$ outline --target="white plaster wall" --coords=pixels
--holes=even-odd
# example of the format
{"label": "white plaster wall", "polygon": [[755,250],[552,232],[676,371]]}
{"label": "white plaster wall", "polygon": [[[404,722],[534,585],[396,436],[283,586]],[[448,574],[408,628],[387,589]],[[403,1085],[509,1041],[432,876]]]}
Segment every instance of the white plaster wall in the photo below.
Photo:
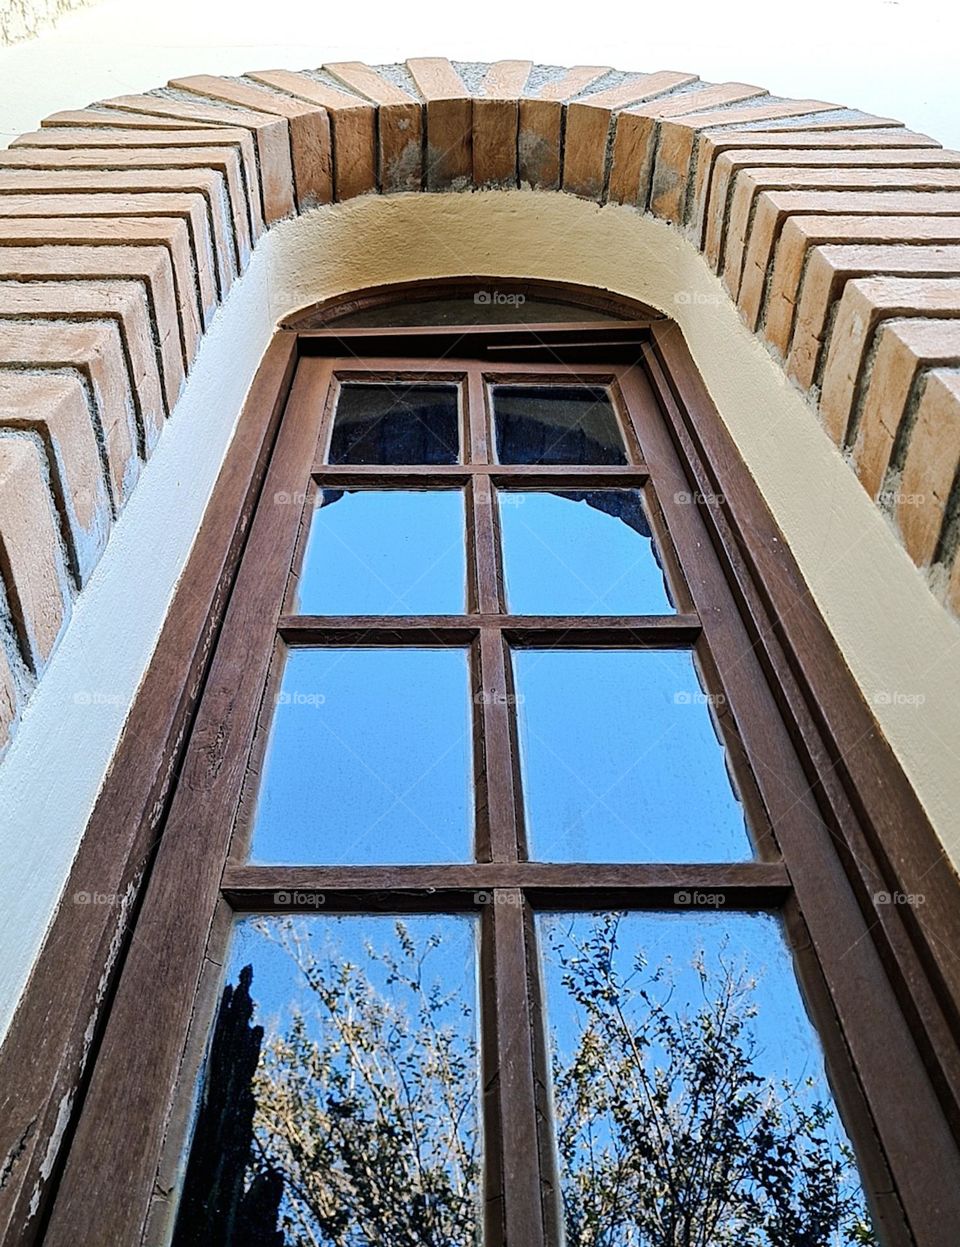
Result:
{"label": "white plaster wall", "polygon": [[712,81],[737,80],[760,85],[785,96],[820,98],[896,117],[954,146],[960,146],[960,111],[957,107],[956,64],[960,11],[954,0],[812,0],[790,5],[761,0],[686,0],[683,6],[614,0],[580,18],[573,4],[487,0],[481,10],[444,0],[418,0],[414,6],[379,0],[337,5],[304,0],[138,0],[105,0],[95,7],[64,17],[53,32],[0,52],[0,143],[34,127],[45,114],[112,95],[151,88],[176,75],[201,72],[230,74],[267,67],[305,68],[333,60],[360,59],[379,64],[420,55],[442,55],[471,62],[516,57],[557,64],[607,64],[624,69],[686,69]]}
{"label": "white plaster wall", "polygon": [[145,669],[257,362],[280,315],[321,298],[368,285],[439,275],[480,274],[570,280],[612,289],[661,307],[678,321],[725,420],[758,482],[850,664],[954,861],[960,863],[960,765],[960,627],[944,613],[802,398],[743,323],[698,252],[669,227],[624,208],[598,207],[567,196],[520,192],[366,197],[286,222],[267,236],[212,326],[182,398],[78,605],[66,636],[29,705],[0,773],[0,1034],[5,1028],[45,932],[127,711]]}

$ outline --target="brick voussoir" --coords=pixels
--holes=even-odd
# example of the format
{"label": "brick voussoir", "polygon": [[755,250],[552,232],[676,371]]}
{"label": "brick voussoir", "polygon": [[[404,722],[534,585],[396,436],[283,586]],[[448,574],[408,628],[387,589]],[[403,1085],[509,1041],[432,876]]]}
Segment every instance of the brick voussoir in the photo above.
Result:
{"label": "brick voussoir", "polygon": [[4,335],[0,342],[0,366],[17,369],[73,369],[84,377],[92,398],[98,438],[106,456],[113,508],[118,512],[127,500],[139,476],[141,461],[134,401],[118,326],[112,321],[77,323],[66,320],[30,322],[18,326],[17,334]]}
{"label": "brick voussoir", "polygon": [[879,276],[848,281],[838,304],[823,372],[820,405],[821,417],[833,440],[842,445],[848,441],[848,429],[871,345],[880,325],[886,319],[925,316],[944,318],[960,316],[960,277],[924,278]]}
{"label": "brick voussoir", "polygon": [[[600,200],[604,194],[607,175],[608,147],[615,116],[620,110],[662,97],[679,98],[669,94],[697,82],[697,76],[683,71],[663,71],[656,73],[636,76],[607,90],[588,94],[567,104],[562,186],[564,190],[584,198]],[[617,173],[617,187],[622,189],[623,169],[626,158],[621,150],[621,166]],[[612,157],[616,154],[614,139]]]}
{"label": "brick voussoir", "polygon": [[146,193],[135,195],[82,193],[58,195],[5,194],[0,191],[0,217],[74,218],[101,218],[112,221],[125,217],[179,217],[184,220],[189,232],[202,307],[204,328],[208,328],[219,300],[222,276],[214,249],[204,199],[198,193],[185,196]]}
{"label": "brick voussoir", "polygon": [[206,75],[195,76],[170,80],[168,86],[195,96],[286,118],[289,128],[293,176],[297,205],[301,211],[316,205],[331,202],[334,196],[332,141],[330,119],[326,109],[306,103],[267,88]]}
{"label": "brick voussoir", "polygon": [[787,356],[792,338],[796,306],[810,247],[817,244],[871,242],[958,242],[957,230],[960,225],[960,195],[955,193],[817,192],[762,193],[758,200],[755,222],[741,283],[745,307],[751,298],[760,298],[764,314],[763,333],[783,358]]}
{"label": "brick voussoir", "polygon": [[3,550],[4,586],[23,660],[36,676],[43,671],[63,631],[70,613],[72,600],[62,548],[54,500],[50,490],[47,464],[41,441],[30,431],[9,429],[0,434],[0,546]]}
{"label": "brick voussoir", "polygon": [[296,213],[289,125],[285,118],[234,106],[216,105],[212,101],[196,99],[192,101],[157,95],[119,96],[101,102],[98,107],[109,111],[109,115],[120,119],[118,124],[123,125],[127,116],[150,117],[155,127],[172,128],[217,125],[246,128],[253,136],[257,152],[264,222],[267,227]]}
{"label": "brick voussoir", "polygon": [[198,348],[201,335],[200,291],[187,229],[183,220],[172,218],[125,218],[119,230],[110,220],[76,218],[48,219],[0,217],[0,247],[12,247],[72,245],[92,248],[116,246],[121,237],[128,246],[160,247],[167,253],[172,271],[185,370],[189,368]]}
{"label": "brick voussoir", "polygon": [[377,120],[376,110],[370,102],[356,95],[312,78],[305,74],[284,70],[255,70],[246,72],[245,79],[283,93],[294,99],[323,108],[329,116],[332,138],[334,199],[341,200],[376,191],[378,187]]}
{"label": "brick voussoir", "polygon": [[182,149],[201,155],[205,147],[217,149],[228,148],[233,150],[237,161],[245,218],[251,243],[255,243],[264,228],[261,201],[259,171],[252,137],[248,131],[240,127],[174,129],[156,128],[70,127],[45,126],[38,131],[19,137],[11,146],[16,150],[26,147],[44,150],[74,150],[78,148],[135,151],[141,147],[149,150]]}
{"label": "brick voussoir", "polygon": [[915,425],[911,402],[922,371],[939,366],[960,367],[960,320],[918,318],[884,321],[879,333],[871,369],[854,426],[851,453],[857,475],[871,497],[879,499],[883,490],[889,495],[880,500],[886,506],[896,505],[897,478],[902,472]]}
{"label": "brick voussoir", "polygon": [[960,168],[893,169],[836,168],[812,170],[800,167],[772,170],[749,168],[740,170],[735,180],[728,223],[716,265],[732,297],[737,299],[746,255],[755,223],[759,194],[769,190],[834,189],[852,191],[908,191],[916,193],[960,192]]}
{"label": "brick voussoir", "polygon": [[[739,307],[748,327],[761,330],[769,343],[783,356],[787,354],[792,336],[796,298],[802,279],[809,248],[818,243],[960,243],[960,216],[926,217],[891,216],[835,217],[812,215],[756,221],[741,281]],[[769,205],[765,202],[758,205],[758,219],[766,214]]]}
{"label": "brick voussoir", "polygon": [[798,307],[793,343],[787,365],[788,374],[803,388],[810,388],[816,381],[832,313],[841,296],[845,283],[852,278],[880,274],[926,277],[960,275],[960,245],[901,246],[880,244],[876,246],[857,245],[841,246],[830,245],[818,246],[811,250]]}
{"label": "brick voussoir", "polygon": [[111,527],[112,517],[108,487],[88,398],[79,376],[30,373],[2,370],[0,374],[0,436],[8,429],[28,430],[38,434],[47,452],[49,474],[57,508],[61,516],[64,543],[67,548],[72,575],[78,587],[83,586],[101,556]]}
{"label": "brick voussoir", "polygon": [[[70,175],[78,171],[97,174],[93,188],[123,187],[128,190],[143,174],[162,170],[183,173],[210,197],[212,222],[225,206],[231,221],[229,244],[233,253],[232,269],[235,273],[244,271],[250,255],[249,225],[241,184],[236,150],[232,148],[206,148],[200,152],[184,149],[179,151],[148,149],[108,149],[45,150],[40,147],[0,150],[0,176],[21,171],[52,174],[51,185],[69,186]],[[164,178],[157,183],[163,188]]]}
{"label": "brick voussoir", "polygon": [[951,495],[960,472],[960,370],[933,369],[925,375],[894,503],[895,517],[905,546],[917,565],[926,568],[936,559],[944,532],[945,520]]}
{"label": "brick voussoir", "polygon": [[[168,253],[159,248],[123,247],[42,246],[24,248],[0,247],[0,278],[22,282],[58,283],[71,288],[81,279],[127,281],[139,286],[148,305],[152,337],[168,411],[172,411],[183,384],[185,376],[172,271]],[[162,426],[161,415],[148,419],[145,412],[144,439],[148,449],[156,440]]]}
{"label": "brick voussoir", "polygon": [[[0,281],[0,317],[9,322],[17,319],[54,320],[69,316],[72,321],[115,321],[119,329],[138,421],[138,432],[147,456],[156,443],[169,410],[166,406],[154,343],[149,306],[144,285],[138,281],[118,280],[114,281],[73,281],[65,283],[37,281]],[[8,323],[5,327],[11,332],[15,326]]]}
{"label": "brick voussoir", "polygon": [[[196,220],[192,212],[193,205],[198,203],[205,230],[196,229],[197,249],[203,254],[208,239],[213,249],[219,297],[225,297],[238,270],[230,207],[222,193],[223,184],[219,174],[208,170],[139,170],[129,171],[4,169],[0,166],[0,215],[41,216],[104,215],[102,204],[117,205],[117,211],[104,214],[110,216],[137,215],[183,215],[189,211],[191,223]],[[11,213],[4,207],[9,200],[29,203],[22,213]],[[85,201],[97,205],[89,214],[75,209]],[[165,214],[159,204],[169,202],[173,211]]]}
{"label": "brick voussoir", "polygon": [[751,122],[810,116],[834,110],[837,106],[820,101],[807,100],[803,101],[776,101],[753,105],[747,104],[658,121],[658,134],[649,195],[649,210],[655,215],[677,225],[685,225],[696,174],[698,137],[702,131],[727,126],[739,126]]}
{"label": "brick voussoir", "polygon": [[733,188],[739,175],[746,170],[768,169],[772,178],[776,178],[782,169],[803,170],[806,178],[821,186],[827,180],[820,177],[818,172],[845,169],[917,169],[960,168],[960,153],[929,147],[905,148],[885,148],[865,147],[852,150],[813,150],[800,154],[792,150],[761,151],[734,150],[723,153],[716,159],[709,196],[709,208],[706,214],[703,249],[708,261],[716,269],[720,261],[721,243],[732,207]]}
{"label": "brick voussoir", "polygon": [[714,185],[714,173],[718,159],[727,152],[748,152],[752,158],[745,163],[761,164],[768,153],[775,153],[800,165],[805,164],[813,154],[821,155],[828,163],[832,155],[866,149],[928,148],[939,149],[941,145],[928,136],[901,127],[888,129],[832,131],[817,130],[767,131],[728,129],[704,131],[699,134],[697,142],[695,176],[689,219],[690,238],[703,250],[707,215],[718,192]]}

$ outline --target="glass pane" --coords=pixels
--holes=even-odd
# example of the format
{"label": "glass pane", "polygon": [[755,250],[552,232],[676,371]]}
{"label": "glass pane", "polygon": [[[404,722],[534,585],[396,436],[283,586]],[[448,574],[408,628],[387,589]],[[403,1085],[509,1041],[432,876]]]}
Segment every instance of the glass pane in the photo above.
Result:
{"label": "glass pane", "polygon": [[329,457],[330,464],[455,464],[459,457],[459,389],[454,384],[426,384],[397,381],[392,383],[345,383],[341,388],[337,404]]}
{"label": "glass pane", "polygon": [[614,323],[621,319],[612,313],[528,296],[519,292],[491,287],[480,290],[467,297],[417,300],[410,296],[400,303],[351,312],[341,316],[333,315],[319,323],[339,328],[363,328],[416,325],[423,326],[510,324],[583,323],[587,322]]}
{"label": "glass pane", "polygon": [[621,465],[627,461],[616,415],[606,390],[600,387],[568,386],[496,385],[491,388],[498,460],[502,463],[521,464],[552,464]]}
{"label": "glass pane", "polygon": [[236,924],[227,967],[227,983],[211,1038],[173,1247],[207,1247],[211,1244],[257,1247],[381,1247],[383,1243],[467,1245],[481,1241],[481,1164],[475,920],[466,916],[271,917],[244,918]]}
{"label": "glass pane", "polygon": [[725,768],[725,754],[714,729],[707,696],[702,692],[690,652],[672,650],[604,651],[520,650],[514,652],[524,798],[530,856],[539,860],[614,862],[620,861],[715,862],[748,858],[752,854],[742,811]]}
{"label": "glass pane", "polygon": [[470,690],[467,652],[460,649],[420,649],[302,648],[289,651],[273,715],[257,801],[251,858],[254,863],[386,864],[464,861],[470,857],[473,826]]}
{"label": "glass pane", "polygon": [[298,613],[351,615],[460,614],[465,610],[466,579],[463,493],[459,491],[353,491],[321,490],[313,515],[294,607]]}
{"label": "glass pane", "polygon": [[765,915],[705,913],[695,914],[542,915],[538,920],[547,1009],[566,1247],[602,1243],[609,1247],[658,1247],[679,1244],[701,1247],[850,1247],[875,1243],[852,1150],[832,1098],[818,1038],[807,1016],[779,922]]}
{"label": "glass pane", "polygon": [[639,489],[550,492],[501,491],[499,501],[508,610],[521,614],[662,614],[673,609]]}

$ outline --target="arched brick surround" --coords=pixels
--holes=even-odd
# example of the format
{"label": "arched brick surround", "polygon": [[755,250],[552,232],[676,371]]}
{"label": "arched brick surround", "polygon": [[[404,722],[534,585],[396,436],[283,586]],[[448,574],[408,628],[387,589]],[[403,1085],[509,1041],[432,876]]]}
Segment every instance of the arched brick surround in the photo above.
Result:
{"label": "arched brick surround", "polygon": [[114,522],[173,409],[203,334],[266,228],[311,207],[366,194],[521,187],[625,205],[673,224],[698,247],[756,333],[805,392],[862,483],[891,519],[910,555],[954,612],[960,612],[958,469],[960,449],[960,156],[893,121],[817,100],[785,100],[740,82],[711,85],[682,72],[625,73],[602,67],[550,68],[519,60],[472,66],[420,58],[377,70],[352,61],[309,71],[257,71],[235,79],[205,76],[176,79],[164,88],[54,115],[0,154],[0,582],[0,629],[0,750],[62,633],[74,599],[96,565]]}

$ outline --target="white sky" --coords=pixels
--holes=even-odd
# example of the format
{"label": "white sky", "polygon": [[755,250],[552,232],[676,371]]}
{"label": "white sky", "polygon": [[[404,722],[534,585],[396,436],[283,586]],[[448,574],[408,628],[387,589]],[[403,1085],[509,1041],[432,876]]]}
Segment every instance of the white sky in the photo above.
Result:
{"label": "white sky", "polygon": [[313,68],[326,60],[359,59],[377,64],[416,55],[445,55],[465,61],[521,57],[554,64],[597,63],[630,70],[683,69],[712,81],[737,80],[758,84],[785,96],[820,98],[895,117],[951,146],[960,147],[959,4],[941,0],[779,0],[686,0],[684,4],[617,0],[585,5],[586,20],[578,22],[571,3],[523,4],[513,0],[488,0],[476,7],[447,0],[423,0],[415,5],[372,0],[336,5],[310,0],[107,0],[67,16],[54,30],[33,41],[0,50],[0,144],[35,126],[43,115],[61,108],[80,106],[108,95],[148,89],[175,75],[199,72],[238,73],[251,68]]}

